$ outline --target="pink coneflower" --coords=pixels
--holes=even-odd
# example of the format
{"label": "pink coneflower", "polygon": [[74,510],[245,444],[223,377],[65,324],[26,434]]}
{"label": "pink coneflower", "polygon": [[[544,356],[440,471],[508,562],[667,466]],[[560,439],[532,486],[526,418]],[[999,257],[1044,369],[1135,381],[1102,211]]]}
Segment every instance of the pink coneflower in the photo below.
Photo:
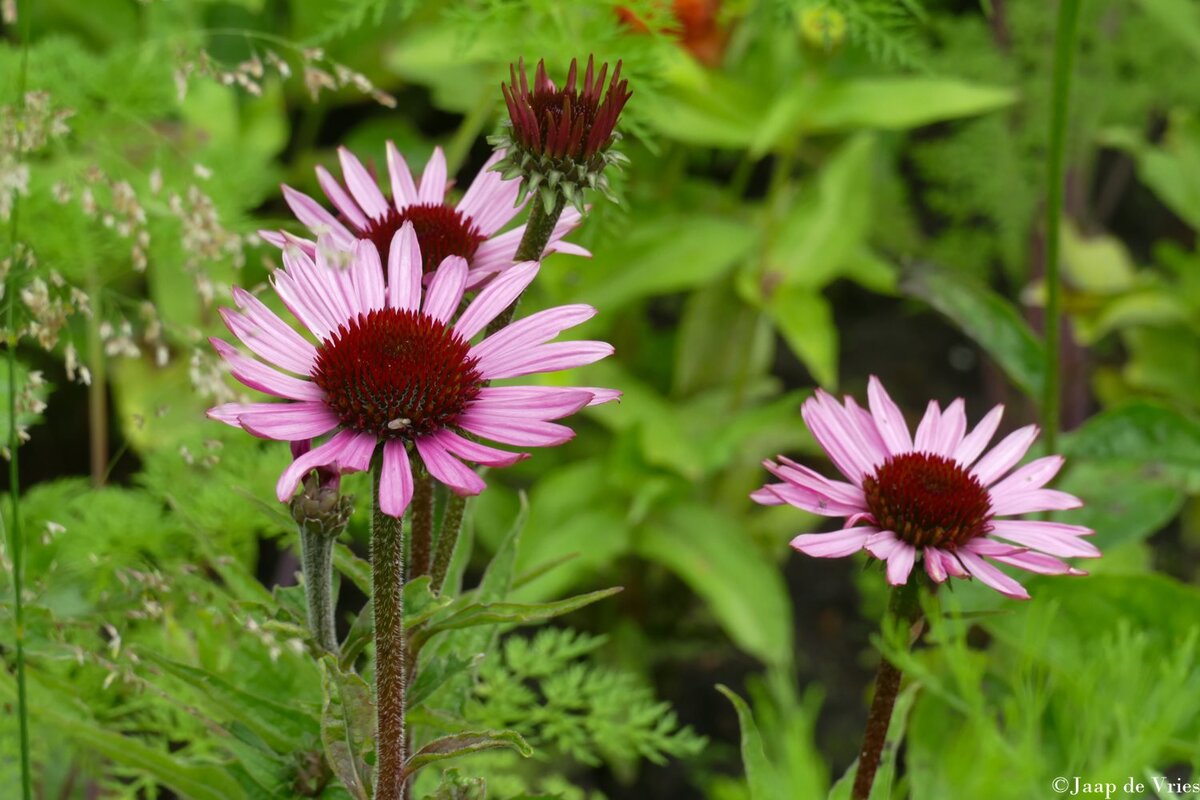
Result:
{"label": "pink coneflower", "polygon": [[561,332],[590,318],[596,310],[583,304],[552,308],[512,323],[475,344],[469,342],[520,295],[538,272],[537,262],[519,263],[489,283],[454,322],[467,285],[468,263],[458,255],[445,258],[423,290],[422,255],[413,223],[405,222],[389,246],[386,280],[375,246],[369,241],[356,242],[348,268],[322,263],[324,248],[317,248],[316,261],[298,248],[284,248],[284,268],[273,273],[273,285],[284,304],[317,341],[308,341],[246,290],[233,289],[239,310],[221,309],[222,316],[234,334],[261,362],[219,339],[210,340],[242,384],[287,401],[280,403],[229,403],[209,410],[209,416],[264,438],[293,441],[333,434],[328,440],[292,461],[277,483],[279,501],[288,502],[301,478],[315,468],[331,465],[343,472],[367,470],[377,446],[383,444],[380,507],[385,514],[400,516],[409,504],[414,487],[410,459],[417,456],[431,475],[460,495],[478,494],[485,484],[462,460],[501,468],[528,456],[483,445],[467,435],[520,447],[560,445],[574,436],[572,430],[552,421],[619,395],[611,390],[538,386],[489,386],[491,381],[584,366],[611,354],[612,346],[598,341],[550,342]]}
{"label": "pink coneflower", "polygon": [[[491,168],[504,156],[498,152],[486,163],[456,206],[448,202],[447,164],[441,148],[436,148],[417,184],[399,150],[389,141],[386,148],[392,195],[390,202],[377,186],[376,180],[353,153],[343,147],[338,150],[345,185],[338,181],[323,167],[317,167],[318,183],[340,215],[340,219],[324,208],[318,201],[286,185],[281,186],[286,201],[299,220],[316,235],[327,234],[336,248],[348,251],[359,239],[372,242],[382,262],[395,235],[406,222],[414,227],[423,257],[423,271],[429,275],[449,256],[459,256],[468,262],[467,288],[476,288],[490,277],[514,265],[514,256],[525,230],[524,225],[499,233],[522,209],[516,202],[521,181],[505,179]],[[558,219],[543,254],[555,252],[589,256],[588,250],[561,240],[580,223],[580,214],[572,209]],[[260,231],[264,239],[282,248],[291,241],[312,257],[315,243],[275,231]]]}
{"label": "pink coneflower", "polygon": [[804,466],[781,457],[780,464],[765,462],[768,470],[785,482],[767,485],[751,496],[764,505],[787,503],[818,515],[847,517],[846,527],[838,532],[797,536],[791,543],[794,548],[814,557],[844,557],[862,549],[887,562],[888,582],[895,585],[905,584],[919,554],[929,577],[939,584],[949,577],[972,577],[1008,596],[1027,600],[1027,590],[986,559],[1042,574],[1085,574],[1055,557],[1099,557],[1099,550],[1081,538],[1095,533],[1088,528],[1054,522],[1001,519],[997,517],[1080,507],[1081,501],[1068,493],[1044,488],[1064,464],[1061,455],[1041,457],[1011,472],[1038,436],[1034,424],[1017,430],[983,454],[999,424],[1003,408],[998,405],[968,434],[963,399],[957,399],[943,411],[931,401],[913,439],[900,411],[874,376],[869,383],[869,412],[848,397],[843,405],[821,390],[803,405],[803,419],[829,457],[849,482],[830,480]]}

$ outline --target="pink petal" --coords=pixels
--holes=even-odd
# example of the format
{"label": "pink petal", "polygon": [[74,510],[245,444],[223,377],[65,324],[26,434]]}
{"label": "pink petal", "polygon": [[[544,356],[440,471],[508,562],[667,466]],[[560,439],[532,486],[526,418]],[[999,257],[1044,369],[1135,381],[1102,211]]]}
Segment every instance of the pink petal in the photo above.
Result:
{"label": "pink petal", "polygon": [[528,458],[530,454],[509,452],[486,446],[467,439],[449,430],[442,430],[428,437],[434,440],[449,453],[465,460],[491,467],[506,467]]}
{"label": "pink petal", "polygon": [[517,264],[490,282],[475,298],[461,316],[455,325],[457,332],[466,340],[472,339],[516,300],[534,278],[539,270],[539,263],[530,261]]}
{"label": "pink petal", "polygon": [[299,221],[316,234],[328,231],[342,247],[347,247],[355,242],[355,237],[347,230],[345,226],[316,201],[310,197],[286,185],[281,186],[285,200]]}
{"label": "pink petal", "polygon": [[910,432],[899,408],[892,400],[877,377],[872,375],[869,380],[868,389],[868,402],[877,429],[889,451],[893,455],[910,452],[913,448]]}
{"label": "pink petal", "polygon": [[417,236],[413,224],[406,221],[394,236],[390,245],[388,261],[388,284],[387,288],[389,307],[402,310],[416,311],[420,308],[423,271],[421,255]]}
{"label": "pink petal", "polygon": [[484,387],[469,407],[496,417],[504,416],[543,420],[554,420],[573,414],[590,404],[593,395],[588,391],[582,389],[541,386],[521,386],[517,387]]}
{"label": "pink petal", "polygon": [[418,195],[412,175],[406,162],[390,139],[386,144],[387,163],[391,181],[394,205],[397,211],[403,212],[405,208],[418,202]]}
{"label": "pink petal", "polygon": [[389,208],[387,201],[379,189],[374,179],[354,154],[344,147],[338,147],[338,154],[347,187],[368,218],[381,219],[386,216]]}
{"label": "pink petal", "polygon": [[855,484],[860,484],[864,477],[874,473],[874,467],[868,454],[864,453],[852,441],[835,401],[830,398],[831,404],[824,402],[825,393],[818,389],[816,396],[805,401],[802,407],[802,416],[807,426],[836,467]]}
{"label": "pink petal", "polygon": [[892,551],[887,560],[887,578],[890,585],[902,585],[906,583],[915,562],[916,550],[914,546],[901,541],[896,548]]}
{"label": "pink petal", "polygon": [[480,360],[478,369],[482,377],[488,380],[494,380],[569,369],[587,365],[603,359],[614,352],[613,346],[605,342],[583,340],[577,341],[548,343]]}
{"label": "pink petal", "polygon": [[926,546],[923,551],[923,561],[926,572],[933,581],[940,584],[946,580],[948,575],[942,560],[941,555],[936,548]]}
{"label": "pink petal", "polygon": [[1030,425],[1019,429],[1010,434],[979,460],[972,471],[975,477],[985,486],[989,486],[1021,460],[1038,435],[1039,430],[1036,425]]}
{"label": "pink petal", "polygon": [[350,269],[351,282],[356,294],[356,308],[358,312],[364,314],[384,308],[386,303],[386,292],[383,269],[377,248],[368,240],[360,240],[355,247]]}
{"label": "pink petal", "polygon": [[504,180],[498,172],[492,171],[491,167],[503,157],[503,153],[498,152],[493,154],[483,166],[458,204],[457,209],[460,213],[471,219],[483,235],[490,236],[509,222],[519,212],[515,202],[520,186],[520,179]]}
{"label": "pink petal", "polygon": [[429,436],[419,436],[415,441],[418,452],[431,475],[460,496],[478,495],[487,486],[477,473],[449,454],[439,440]]}
{"label": "pink petal", "polygon": [[992,513],[996,516],[1015,515],[1054,510],[1067,510],[1081,507],[1083,504],[1081,500],[1073,495],[1060,491],[1048,489],[1040,489],[1027,492],[1006,494],[1001,498],[992,498]]}
{"label": "pink petal", "polygon": [[324,167],[318,166],[316,170],[319,185],[331,201],[343,215],[359,232],[367,230],[369,226],[369,221],[359,206]]}
{"label": "pink petal", "polygon": [[1041,488],[1052,479],[1060,470],[1064,462],[1063,456],[1053,455],[1037,459],[1019,468],[1006,478],[991,487],[990,494],[994,502],[1003,497],[1012,494],[1019,494]]}
{"label": "pink petal", "polygon": [[457,256],[451,256],[443,260],[433,276],[424,301],[424,314],[445,323],[457,309],[463,298],[468,268],[466,260]]}
{"label": "pink petal", "polygon": [[1023,520],[991,520],[989,534],[1053,555],[1068,557],[1098,557],[1102,554],[1095,546],[1080,537],[1095,533],[1084,527],[1054,522]]}
{"label": "pink petal", "polygon": [[445,198],[447,187],[447,167],[444,153],[440,147],[435,147],[432,155],[422,175],[418,195],[421,203],[434,204],[442,204]]}
{"label": "pink petal", "polygon": [[754,491],[750,494],[750,498],[757,503],[765,505],[781,505],[785,503],[778,495],[771,491],[772,486],[767,486]]}
{"label": "pink petal", "polygon": [[538,420],[512,418],[486,413],[474,408],[470,408],[457,419],[459,426],[471,433],[501,443],[520,447],[539,446],[556,446],[572,439],[575,434],[570,428],[556,423]]}
{"label": "pink petal", "polygon": [[488,337],[471,349],[471,354],[483,363],[493,357],[503,357],[548,342],[565,330],[591,319],[597,312],[595,308],[580,303],[546,309],[512,323]]}
{"label": "pink petal", "polygon": [[1000,423],[1004,408],[1001,404],[992,409],[962,441],[955,450],[953,456],[964,468],[970,467],[979,456],[990,441]]}
{"label": "pink petal", "polygon": [[914,450],[918,452],[934,453],[941,421],[941,412],[937,401],[930,401],[926,411],[918,427],[914,440]]}
{"label": "pink petal", "polygon": [[385,442],[383,452],[383,460],[379,485],[379,506],[382,513],[398,518],[402,517],[412,499],[414,484],[409,455],[402,439],[392,439]]}
{"label": "pink petal", "polygon": [[809,468],[781,457],[782,465],[776,465],[767,460],[763,466],[786,483],[800,489],[816,500],[816,508],[805,508],[815,513],[830,516],[845,516],[868,511],[864,494],[861,488],[845,482],[829,480]]}
{"label": "pink petal", "polygon": [[241,413],[239,420],[245,430],[260,438],[287,441],[297,441],[315,438],[324,435],[338,426],[340,421],[337,415],[322,402],[279,403],[266,403],[254,404]]}
{"label": "pink petal", "polygon": [[1029,599],[1029,594],[1023,586],[986,561],[981,557],[961,547],[957,552],[958,559],[971,575],[986,585],[1009,597],[1016,599]]}
{"label": "pink petal", "polygon": [[283,374],[272,368],[240,353],[234,347],[223,341],[214,337],[209,340],[213,347],[230,366],[232,375],[247,386],[270,395],[293,400],[323,400],[324,392],[314,383]]}
{"label": "pink petal", "polygon": [[1076,575],[1087,575],[1085,571],[1079,570],[1060,560],[1051,556],[1040,553],[1028,552],[1023,552],[1006,556],[993,556],[994,560],[1038,574],[1057,575],[1065,574]]}
{"label": "pink petal", "polygon": [[981,556],[992,557],[1013,555],[1026,552],[1025,548],[983,537],[978,537],[965,543],[962,547]]}
{"label": "pink petal", "polygon": [[876,558],[883,560],[888,559],[895,550],[903,544],[892,531],[879,531],[867,538],[864,546],[867,551]]}
{"label": "pink petal", "polygon": [[316,358],[316,350],[312,345],[301,338],[276,317],[274,321],[287,329],[289,334],[282,337],[275,335],[275,330],[265,330],[247,316],[223,307],[219,312],[230,331],[256,355],[289,371],[303,375],[308,375]]}
{"label": "pink petal", "polygon": [[302,478],[311,470],[336,463],[354,442],[357,437],[355,432],[343,429],[326,442],[295,459],[284,471],[278,480],[276,488],[278,501],[285,503],[289,501]]}
{"label": "pink petal", "polygon": [[587,404],[590,406],[604,404],[615,401],[619,401],[623,394],[620,390],[591,387],[574,387],[592,393],[592,400]]}
{"label": "pink petal", "polygon": [[948,457],[952,456],[962,441],[966,428],[966,419],[963,400],[960,398],[953,401],[942,414],[935,444],[937,454]]}
{"label": "pink petal", "polygon": [[827,558],[845,557],[861,550],[868,537],[876,532],[876,528],[862,527],[851,528],[829,533],[798,535],[789,542],[791,547],[812,557]]}

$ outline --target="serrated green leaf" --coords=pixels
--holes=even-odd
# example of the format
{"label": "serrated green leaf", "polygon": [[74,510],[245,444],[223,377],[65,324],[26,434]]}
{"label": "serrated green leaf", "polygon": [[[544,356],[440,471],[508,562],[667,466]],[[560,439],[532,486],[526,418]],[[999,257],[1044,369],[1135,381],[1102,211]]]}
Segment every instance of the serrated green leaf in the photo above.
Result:
{"label": "serrated green leaf", "polygon": [[776,768],[769,761],[765,753],[761,736],[750,708],[742,698],[724,685],[718,684],[716,689],[727,697],[733,705],[737,713],[741,735],[740,749],[751,800],[773,800],[784,796]]}

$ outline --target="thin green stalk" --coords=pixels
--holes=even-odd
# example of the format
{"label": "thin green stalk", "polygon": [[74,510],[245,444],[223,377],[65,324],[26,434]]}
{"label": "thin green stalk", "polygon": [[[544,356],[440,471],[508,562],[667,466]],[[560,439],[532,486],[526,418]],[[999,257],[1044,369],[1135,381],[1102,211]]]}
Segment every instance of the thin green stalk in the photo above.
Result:
{"label": "thin green stalk", "polygon": [[[852,800],[868,800],[874,782],[902,678],[900,670],[885,658],[881,658],[875,684],[875,692],[865,729],[851,796]],[[888,611],[884,621],[885,626],[895,619],[914,621],[919,613],[918,592],[916,578],[907,583],[893,588],[890,595]]]}
{"label": "thin green stalk", "polygon": [[303,575],[307,605],[308,625],[314,637],[323,649],[335,655],[338,651],[335,617],[335,601],[332,584],[333,566],[332,557],[336,536],[330,536],[320,525],[308,525],[301,523],[299,529]]}
{"label": "thin green stalk", "polygon": [[97,268],[93,265],[90,270],[88,284],[93,306],[91,317],[87,320],[87,363],[92,376],[88,389],[88,420],[90,471],[92,485],[96,487],[102,486],[108,473],[108,422],[106,361],[99,329],[103,315],[102,289],[97,273]]}
{"label": "thin green stalk", "polygon": [[1065,148],[1070,86],[1078,27],[1080,0],[1060,0],[1056,35],[1050,134],[1047,177],[1045,280],[1047,288],[1044,327],[1046,370],[1042,403],[1042,419],[1048,451],[1055,452],[1060,416],[1061,291],[1059,255],[1061,218],[1063,205]]}
{"label": "thin green stalk", "polygon": [[[565,208],[565,199],[561,192],[557,193],[556,203],[548,212],[538,193],[534,192],[530,200],[530,212],[522,239],[514,255],[514,262],[540,261],[555,227]],[[507,326],[514,316],[519,301],[519,297],[487,327],[487,336]]]}
{"label": "thin green stalk", "polygon": [[440,531],[437,541],[431,574],[432,578],[432,591],[436,594],[440,594],[461,534],[466,498],[452,493],[447,500]]}
{"label": "thin green stalk", "polygon": [[496,91],[490,86],[481,92],[480,98],[463,119],[451,140],[446,144],[445,153],[448,174],[454,175],[462,165],[469,150],[491,116],[494,107]]}
{"label": "thin green stalk", "polygon": [[405,577],[403,527],[398,519],[383,514],[380,508],[381,455],[377,455],[373,467],[373,491],[371,557],[373,577],[373,604],[375,627],[375,671],[377,718],[376,739],[376,800],[403,800],[405,779],[404,768],[407,756],[406,700],[407,681],[403,594]]}
{"label": "thin green stalk", "polygon": [[[15,305],[17,292],[15,278],[18,266],[17,249],[19,194],[13,200],[10,221],[10,253],[13,260],[13,278],[7,290],[6,328],[7,332],[7,359],[9,390],[9,468],[12,533],[10,548],[12,555],[12,577],[14,601],[15,650],[18,696],[18,719],[22,799],[32,800],[32,776],[30,759],[29,714],[24,647],[25,635],[23,597],[24,538],[21,523],[19,469],[19,439],[17,426],[16,355],[17,342]],[[20,0],[14,0],[20,21],[22,49],[21,63],[17,83],[17,106],[19,115],[24,112],[29,59],[29,9],[21,5]]]}
{"label": "thin green stalk", "polygon": [[430,574],[433,541],[433,478],[425,469],[415,476],[413,497],[411,504],[412,525],[411,560],[411,576],[415,577]]}

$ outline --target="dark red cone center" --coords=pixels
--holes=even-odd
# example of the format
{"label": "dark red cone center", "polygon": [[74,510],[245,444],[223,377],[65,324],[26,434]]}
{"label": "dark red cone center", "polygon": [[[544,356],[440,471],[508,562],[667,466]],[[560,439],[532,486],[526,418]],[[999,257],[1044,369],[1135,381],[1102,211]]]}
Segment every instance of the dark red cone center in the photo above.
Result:
{"label": "dark red cone center", "polygon": [[938,455],[912,452],[891,457],[870,477],[864,479],[863,486],[870,511],[880,529],[893,531],[901,540],[918,547],[928,545],[951,549],[984,534],[991,507],[989,496],[984,486],[955,460]]}
{"label": "dark red cone center", "polygon": [[382,263],[386,265],[393,237],[405,222],[412,222],[422,255],[424,273],[432,273],[448,256],[459,256],[469,261],[487,238],[470,219],[453,207],[443,204],[419,204],[406,207],[402,213],[389,206],[385,217],[371,219],[365,229],[354,228],[358,237],[368,239],[375,245]]}
{"label": "dark red cone center", "polygon": [[320,345],[311,379],[326,392],[325,401],[347,428],[385,438],[413,438],[450,426],[479,392],[483,381],[469,352],[471,347],[454,329],[422,313],[406,310],[384,309],[357,316]]}

